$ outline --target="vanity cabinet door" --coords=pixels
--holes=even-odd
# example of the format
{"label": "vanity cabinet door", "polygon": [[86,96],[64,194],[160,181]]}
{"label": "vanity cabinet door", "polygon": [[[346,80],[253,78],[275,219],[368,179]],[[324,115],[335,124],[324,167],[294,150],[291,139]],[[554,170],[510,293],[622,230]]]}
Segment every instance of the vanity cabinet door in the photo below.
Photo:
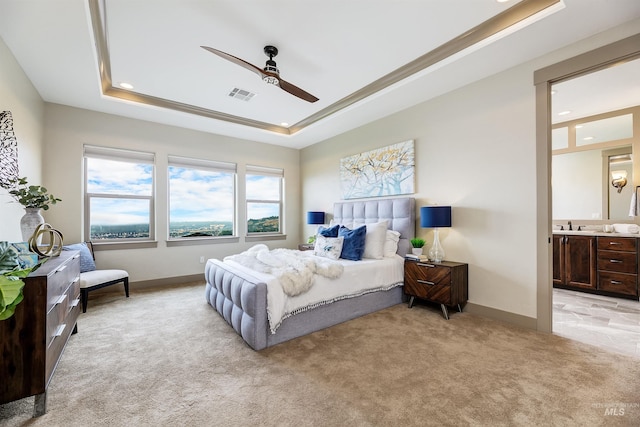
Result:
{"label": "vanity cabinet door", "polygon": [[567,288],[582,289],[595,289],[597,284],[596,265],[596,240],[595,236],[553,235],[553,282],[555,286]]}
{"label": "vanity cabinet door", "polygon": [[583,288],[590,288],[595,289],[597,281],[596,270],[596,238],[593,236],[567,236],[565,245],[566,253],[566,281],[567,285]]}

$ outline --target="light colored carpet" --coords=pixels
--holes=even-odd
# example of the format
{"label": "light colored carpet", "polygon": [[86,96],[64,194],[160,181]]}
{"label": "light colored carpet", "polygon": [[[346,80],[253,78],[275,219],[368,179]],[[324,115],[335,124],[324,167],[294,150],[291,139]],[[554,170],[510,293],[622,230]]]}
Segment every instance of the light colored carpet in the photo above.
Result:
{"label": "light colored carpet", "polygon": [[412,309],[399,305],[260,352],[252,351],[204,300],[204,284],[197,283],[164,290],[134,292],[129,299],[114,294],[90,296],[88,312],[79,316],[79,334],[72,336],[49,388],[48,413],[32,420],[33,397],[0,406],[0,426],[394,426],[398,425],[555,426],[640,425],[640,364],[637,360],[556,336],[537,333],[464,313],[453,313],[450,321],[443,320],[438,307],[418,305]]}

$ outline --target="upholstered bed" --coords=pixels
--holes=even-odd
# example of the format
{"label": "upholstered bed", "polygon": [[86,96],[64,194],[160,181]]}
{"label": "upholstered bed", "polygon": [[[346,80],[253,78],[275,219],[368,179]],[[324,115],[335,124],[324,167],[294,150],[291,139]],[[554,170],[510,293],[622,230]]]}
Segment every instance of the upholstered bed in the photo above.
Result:
{"label": "upholstered bed", "polygon": [[[267,291],[268,275],[252,271],[233,262],[209,259],[205,267],[205,277],[206,281],[205,296],[206,300],[234,329],[252,349],[258,350],[332,326],[391,306],[402,302],[402,274],[391,283],[370,291],[358,292],[307,306],[288,314],[279,322],[275,331],[267,312]],[[395,259],[404,256],[411,248],[409,240],[414,236],[415,226],[415,199],[401,198],[338,202],[334,204],[333,223],[342,224],[372,224],[386,221],[388,229],[400,232]],[[363,260],[361,264],[357,261],[347,261],[354,266],[345,268],[360,268],[362,273],[370,260]],[[349,277],[356,281],[370,279],[354,270]],[[388,268],[397,268],[397,261],[390,258],[383,262],[391,263]]]}

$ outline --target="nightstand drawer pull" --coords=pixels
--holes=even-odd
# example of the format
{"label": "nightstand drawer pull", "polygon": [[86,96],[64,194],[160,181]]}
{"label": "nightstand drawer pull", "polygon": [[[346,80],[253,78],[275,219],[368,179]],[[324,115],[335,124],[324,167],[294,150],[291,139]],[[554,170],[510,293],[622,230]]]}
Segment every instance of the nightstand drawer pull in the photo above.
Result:
{"label": "nightstand drawer pull", "polygon": [[432,268],[435,268],[436,266],[432,264],[429,264],[421,263],[420,262],[416,265],[420,266]]}
{"label": "nightstand drawer pull", "polygon": [[621,285],[623,282],[615,280],[610,280],[610,283],[613,285]]}
{"label": "nightstand drawer pull", "polygon": [[433,282],[417,279],[417,282],[422,284],[426,284],[432,286],[436,284]]}
{"label": "nightstand drawer pull", "polygon": [[623,261],[621,260],[614,259],[610,259],[609,262],[612,263],[623,263]]}
{"label": "nightstand drawer pull", "polygon": [[608,245],[620,245],[623,243],[617,242],[612,241],[608,243],[610,244]]}

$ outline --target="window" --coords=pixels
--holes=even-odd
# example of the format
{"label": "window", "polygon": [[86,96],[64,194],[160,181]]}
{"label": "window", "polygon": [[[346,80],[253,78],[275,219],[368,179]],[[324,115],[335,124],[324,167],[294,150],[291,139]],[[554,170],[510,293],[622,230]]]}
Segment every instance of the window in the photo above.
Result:
{"label": "window", "polygon": [[246,168],[246,192],[247,230],[248,234],[272,233],[278,233],[282,234],[282,201],[284,174],[282,169],[278,169],[248,165]]}
{"label": "window", "polygon": [[94,146],[84,146],[85,186],[85,235],[91,240],[115,241],[132,240],[155,240],[154,225],[154,154]]}
{"label": "window", "polygon": [[177,239],[203,237],[230,236],[235,235],[235,197],[236,165],[232,163],[227,163],[173,156],[169,156],[168,162],[169,192],[169,239]]}

